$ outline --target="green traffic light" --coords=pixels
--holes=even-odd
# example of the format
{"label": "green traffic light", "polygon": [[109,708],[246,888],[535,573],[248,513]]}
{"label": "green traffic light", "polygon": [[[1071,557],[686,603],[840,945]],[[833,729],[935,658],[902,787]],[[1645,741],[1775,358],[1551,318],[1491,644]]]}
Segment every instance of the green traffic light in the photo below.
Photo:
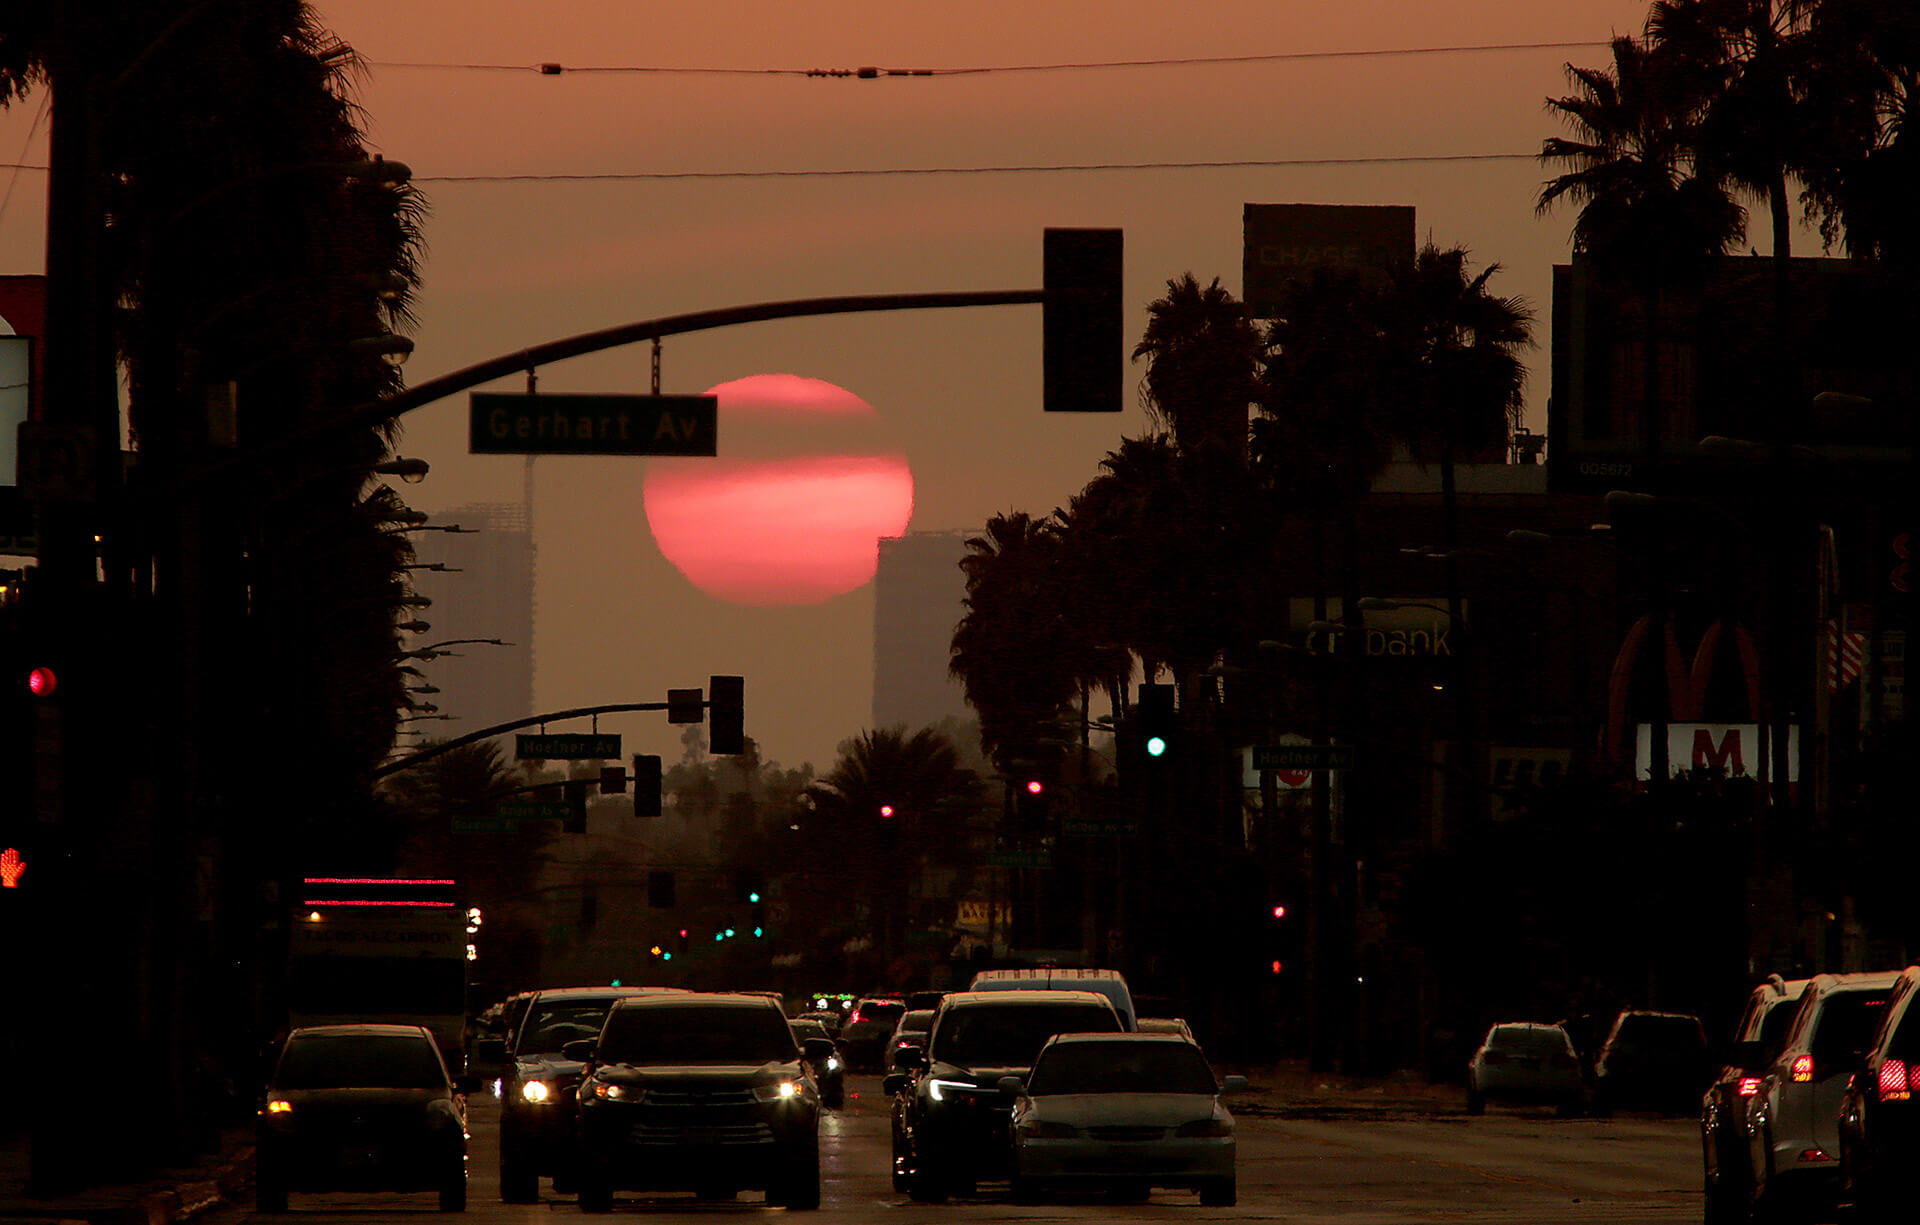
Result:
{"label": "green traffic light", "polygon": [[1150,736],[1145,743],[1147,756],[1157,758],[1162,756],[1167,752],[1168,744],[1165,738],[1158,736]]}
{"label": "green traffic light", "polygon": [[757,891],[748,893],[748,899],[750,903],[757,903],[761,900],[761,896]]}

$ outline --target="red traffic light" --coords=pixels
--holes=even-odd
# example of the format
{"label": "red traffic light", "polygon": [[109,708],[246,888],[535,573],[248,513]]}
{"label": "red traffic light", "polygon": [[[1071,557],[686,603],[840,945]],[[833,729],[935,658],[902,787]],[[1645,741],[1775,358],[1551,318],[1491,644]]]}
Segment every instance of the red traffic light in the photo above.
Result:
{"label": "red traffic light", "polygon": [[33,695],[44,698],[50,696],[57,690],[57,676],[50,667],[34,667],[28,674],[27,687]]}
{"label": "red traffic light", "polygon": [[1284,905],[1277,905],[1272,908],[1272,916],[1277,920],[1286,918],[1287,910]]}
{"label": "red traffic light", "polygon": [[884,819],[892,818],[895,814],[895,808],[889,804],[884,804],[879,807],[879,815]]}
{"label": "red traffic light", "polygon": [[1030,795],[1040,795],[1044,790],[1044,786],[1042,782],[1038,780],[1031,780],[1026,785],[1026,789]]}

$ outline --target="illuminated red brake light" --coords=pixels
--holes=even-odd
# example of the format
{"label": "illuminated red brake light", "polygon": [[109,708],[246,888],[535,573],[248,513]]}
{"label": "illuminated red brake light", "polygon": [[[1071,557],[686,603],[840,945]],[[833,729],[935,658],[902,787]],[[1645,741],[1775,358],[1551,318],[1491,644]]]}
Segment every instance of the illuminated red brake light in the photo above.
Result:
{"label": "illuminated red brake light", "polygon": [[1882,1063],[1878,1078],[1878,1095],[1880,1101],[1907,1101],[1911,1095],[1911,1074],[1907,1064],[1901,1060],[1889,1058]]}
{"label": "illuminated red brake light", "polygon": [[1757,1096],[1762,1083],[1761,1078],[1755,1077],[1743,1077],[1738,1081],[1737,1095],[1743,1098]]}
{"label": "illuminated red brake light", "polygon": [[1795,1083],[1808,1082],[1813,1079],[1814,1069],[1814,1062],[1811,1055],[1800,1055],[1794,1061],[1791,1068],[1791,1078]]}

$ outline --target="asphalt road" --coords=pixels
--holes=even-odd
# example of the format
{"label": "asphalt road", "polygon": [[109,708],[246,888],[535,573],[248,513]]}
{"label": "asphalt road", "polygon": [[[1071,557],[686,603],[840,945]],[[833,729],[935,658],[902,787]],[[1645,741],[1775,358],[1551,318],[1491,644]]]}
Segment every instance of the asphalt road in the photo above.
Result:
{"label": "asphalt road", "polygon": [[[1192,1192],[1157,1191],[1146,1203],[1122,1204],[1095,1197],[1013,1206],[1002,1187],[986,1184],[978,1196],[939,1205],[919,1205],[890,1190],[888,1106],[875,1075],[852,1078],[845,1109],[825,1112],[821,1129],[823,1188],[821,1211],[803,1216],[819,1222],[1061,1220],[1165,1220],[1192,1217],[1346,1225],[1410,1222],[1468,1222],[1477,1225],[1626,1222],[1651,1225],[1701,1221],[1699,1165],[1693,1120],[1622,1115],[1610,1120],[1556,1118],[1551,1111],[1501,1110],[1473,1118],[1443,1097],[1427,1105],[1378,1107],[1291,1103],[1268,1093],[1239,1102],[1239,1205],[1229,1209],[1200,1208]],[[576,1219],[572,1196],[557,1196],[543,1180],[540,1205],[505,1205],[498,1199],[498,1104],[485,1095],[471,1102],[473,1135],[468,1219],[488,1225],[523,1225]],[[293,1194],[290,1211],[296,1219],[374,1225],[437,1215],[434,1195]],[[613,1218],[640,1216],[663,1221],[769,1215],[758,1193],[744,1193],[734,1202],[697,1202],[688,1196],[616,1196]],[[214,1225],[270,1221],[239,1208],[216,1212]]]}

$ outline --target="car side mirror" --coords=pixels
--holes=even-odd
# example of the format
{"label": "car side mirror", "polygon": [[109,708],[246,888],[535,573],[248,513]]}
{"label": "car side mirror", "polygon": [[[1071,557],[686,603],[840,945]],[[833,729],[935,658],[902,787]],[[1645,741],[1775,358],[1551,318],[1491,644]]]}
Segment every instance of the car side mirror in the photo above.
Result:
{"label": "car side mirror", "polygon": [[455,1092],[462,1095],[469,1095],[481,1092],[484,1082],[478,1077],[470,1075],[462,1075],[454,1078],[453,1087]]}
{"label": "car side mirror", "polygon": [[898,1095],[904,1091],[910,1079],[906,1074],[897,1072],[886,1075],[883,1079],[882,1084],[883,1093],[889,1096]]}
{"label": "car side mirror", "polygon": [[476,1044],[475,1053],[476,1059],[486,1062],[499,1063],[505,1062],[508,1056],[504,1039],[496,1038],[483,1038]]}
{"label": "car side mirror", "polygon": [[1025,1083],[1019,1076],[1007,1075],[999,1078],[997,1084],[999,1091],[1010,1096],[1019,1096],[1025,1091]]}
{"label": "car side mirror", "polygon": [[835,1054],[837,1049],[831,1039],[811,1037],[803,1040],[802,1049],[805,1056],[809,1061],[823,1060]]}
{"label": "car side mirror", "polygon": [[1249,1091],[1250,1086],[1248,1078],[1243,1075],[1234,1074],[1225,1076],[1222,1080],[1220,1088],[1220,1093],[1237,1093]]}
{"label": "car side mirror", "polygon": [[591,1061],[594,1057],[597,1040],[593,1039],[577,1039],[563,1044],[562,1053],[567,1059],[583,1063]]}

